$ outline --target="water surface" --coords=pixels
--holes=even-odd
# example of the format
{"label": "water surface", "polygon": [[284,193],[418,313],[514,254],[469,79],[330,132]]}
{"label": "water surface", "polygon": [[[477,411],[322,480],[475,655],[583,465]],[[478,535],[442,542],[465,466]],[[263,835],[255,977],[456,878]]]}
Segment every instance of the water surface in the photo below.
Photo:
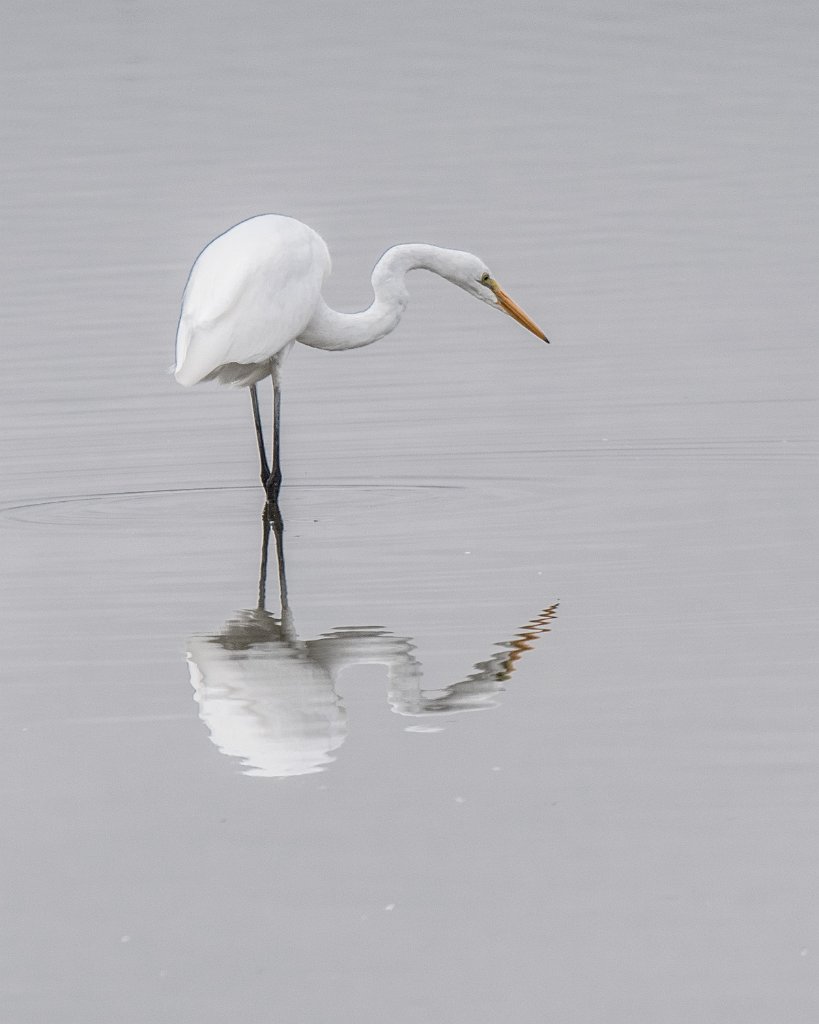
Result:
{"label": "water surface", "polygon": [[[4,49],[2,310],[4,373],[0,380],[3,756],[5,935],[0,978],[4,1020],[26,1022],[263,1021],[661,1021],[814,1022],[817,1017],[817,531],[816,179],[817,15],[811,4],[600,5],[354,5],[328,10],[242,1],[232,5],[81,4],[48,15],[17,4]],[[344,354],[294,351],[285,374],[283,508],[289,611],[282,616],[272,554],[264,611],[258,609],[262,506],[247,395],[177,387],[168,373],[181,288],[198,249],[231,223],[265,210],[298,215],[325,235],[335,260],[327,299],[346,310],[367,304],[369,268],[388,244],[419,239],[476,251],[553,341],[550,348],[428,274],[411,278],[412,304],[398,331],[374,347]]]}

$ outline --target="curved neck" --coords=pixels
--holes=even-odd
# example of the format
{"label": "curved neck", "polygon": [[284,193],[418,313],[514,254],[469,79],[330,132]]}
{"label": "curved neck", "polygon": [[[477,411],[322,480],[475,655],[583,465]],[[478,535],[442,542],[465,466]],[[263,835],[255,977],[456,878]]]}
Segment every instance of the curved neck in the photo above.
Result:
{"label": "curved neck", "polygon": [[373,301],[367,309],[356,313],[343,313],[333,310],[320,298],[316,309],[306,328],[298,337],[298,341],[311,347],[329,350],[344,350],[365,346],[382,338],[396,327],[409,301],[409,296],[404,279],[407,272],[416,269],[426,269],[446,277],[452,266],[453,251],[422,243],[411,243],[393,246],[379,259],[372,273]]}

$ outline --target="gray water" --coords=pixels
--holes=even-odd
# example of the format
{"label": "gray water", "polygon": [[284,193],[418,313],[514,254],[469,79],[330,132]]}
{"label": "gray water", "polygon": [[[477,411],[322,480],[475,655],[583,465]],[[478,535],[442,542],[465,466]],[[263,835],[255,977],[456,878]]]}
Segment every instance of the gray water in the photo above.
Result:
{"label": "gray water", "polygon": [[[3,47],[0,443],[3,897],[0,1015],[3,1024],[290,1022],[815,1022],[819,1017],[819,764],[817,466],[817,13],[814,3],[438,4],[80,3],[63,6],[7,5]],[[236,390],[180,389],[168,374],[181,290],[195,253],[229,224],[266,210],[296,215],[323,233],[335,258],[327,300],[348,310],[368,303],[370,266],[395,241],[427,241],[477,252],[553,342],[545,345],[430,274],[411,277],[412,304],[398,330],[376,346],[344,354],[294,350],[284,376],[282,507],[288,607],[282,618],[272,540],[265,611],[258,610],[262,499],[247,395]]]}

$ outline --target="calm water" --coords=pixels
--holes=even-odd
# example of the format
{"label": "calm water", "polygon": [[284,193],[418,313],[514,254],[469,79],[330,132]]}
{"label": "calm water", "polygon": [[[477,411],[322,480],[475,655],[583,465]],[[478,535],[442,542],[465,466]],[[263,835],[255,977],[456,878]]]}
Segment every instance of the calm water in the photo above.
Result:
{"label": "calm water", "polygon": [[[46,11],[15,3],[5,30],[0,163],[4,172],[0,397],[3,846],[4,931],[0,978],[2,1024],[375,1021],[415,1022],[814,1022],[819,1016],[819,764],[816,311],[818,16],[814,4],[525,4],[347,4],[330,9],[242,1],[232,4],[81,3]],[[369,268],[388,244],[419,239],[476,251],[553,340],[550,348],[428,274],[411,278],[412,306],[397,332],[377,346],[346,354],[294,351],[284,381],[286,611],[282,617],[273,540],[264,610],[259,607],[262,507],[247,395],[229,390],[181,390],[167,373],[184,277],[199,248],[231,223],[262,211],[289,212],[319,229],[335,256],[328,300],[347,310],[367,304]]]}

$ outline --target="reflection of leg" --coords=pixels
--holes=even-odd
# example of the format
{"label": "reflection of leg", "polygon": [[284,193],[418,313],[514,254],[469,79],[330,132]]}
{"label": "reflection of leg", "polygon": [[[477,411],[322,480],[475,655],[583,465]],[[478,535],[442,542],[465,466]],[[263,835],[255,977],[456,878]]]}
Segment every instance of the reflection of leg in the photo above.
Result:
{"label": "reflection of leg", "polygon": [[280,387],[274,378],[273,389],[273,425],[272,448],[272,469],[266,483],[266,488],[269,501],[277,502],[282,479],[279,454],[280,450],[280,412],[281,398]]}
{"label": "reflection of leg", "polygon": [[265,450],[261,420],[260,416],[258,398],[256,385],[252,384],[249,389],[251,397],[257,441],[259,450],[261,473],[261,478],[263,486],[267,487],[270,476],[270,470],[268,464]]}
{"label": "reflection of leg", "polygon": [[269,507],[266,503],[263,513],[262,520],[262,543],[260,563],[258,594],[258,610],[264,611],[266,603],[266,589],[268,556],[270,525],[270,518]]}
{"label": "reflection of leg", "polygon": [[283,617],[288,605],[283,534],[284,530],[284,523],[278,503],[274,501],[269,501],[266,510],[266,515],[269,509],[269,521],[272,526],[276,543],[276,549],[279,580],[279,587],[281,607]]}

